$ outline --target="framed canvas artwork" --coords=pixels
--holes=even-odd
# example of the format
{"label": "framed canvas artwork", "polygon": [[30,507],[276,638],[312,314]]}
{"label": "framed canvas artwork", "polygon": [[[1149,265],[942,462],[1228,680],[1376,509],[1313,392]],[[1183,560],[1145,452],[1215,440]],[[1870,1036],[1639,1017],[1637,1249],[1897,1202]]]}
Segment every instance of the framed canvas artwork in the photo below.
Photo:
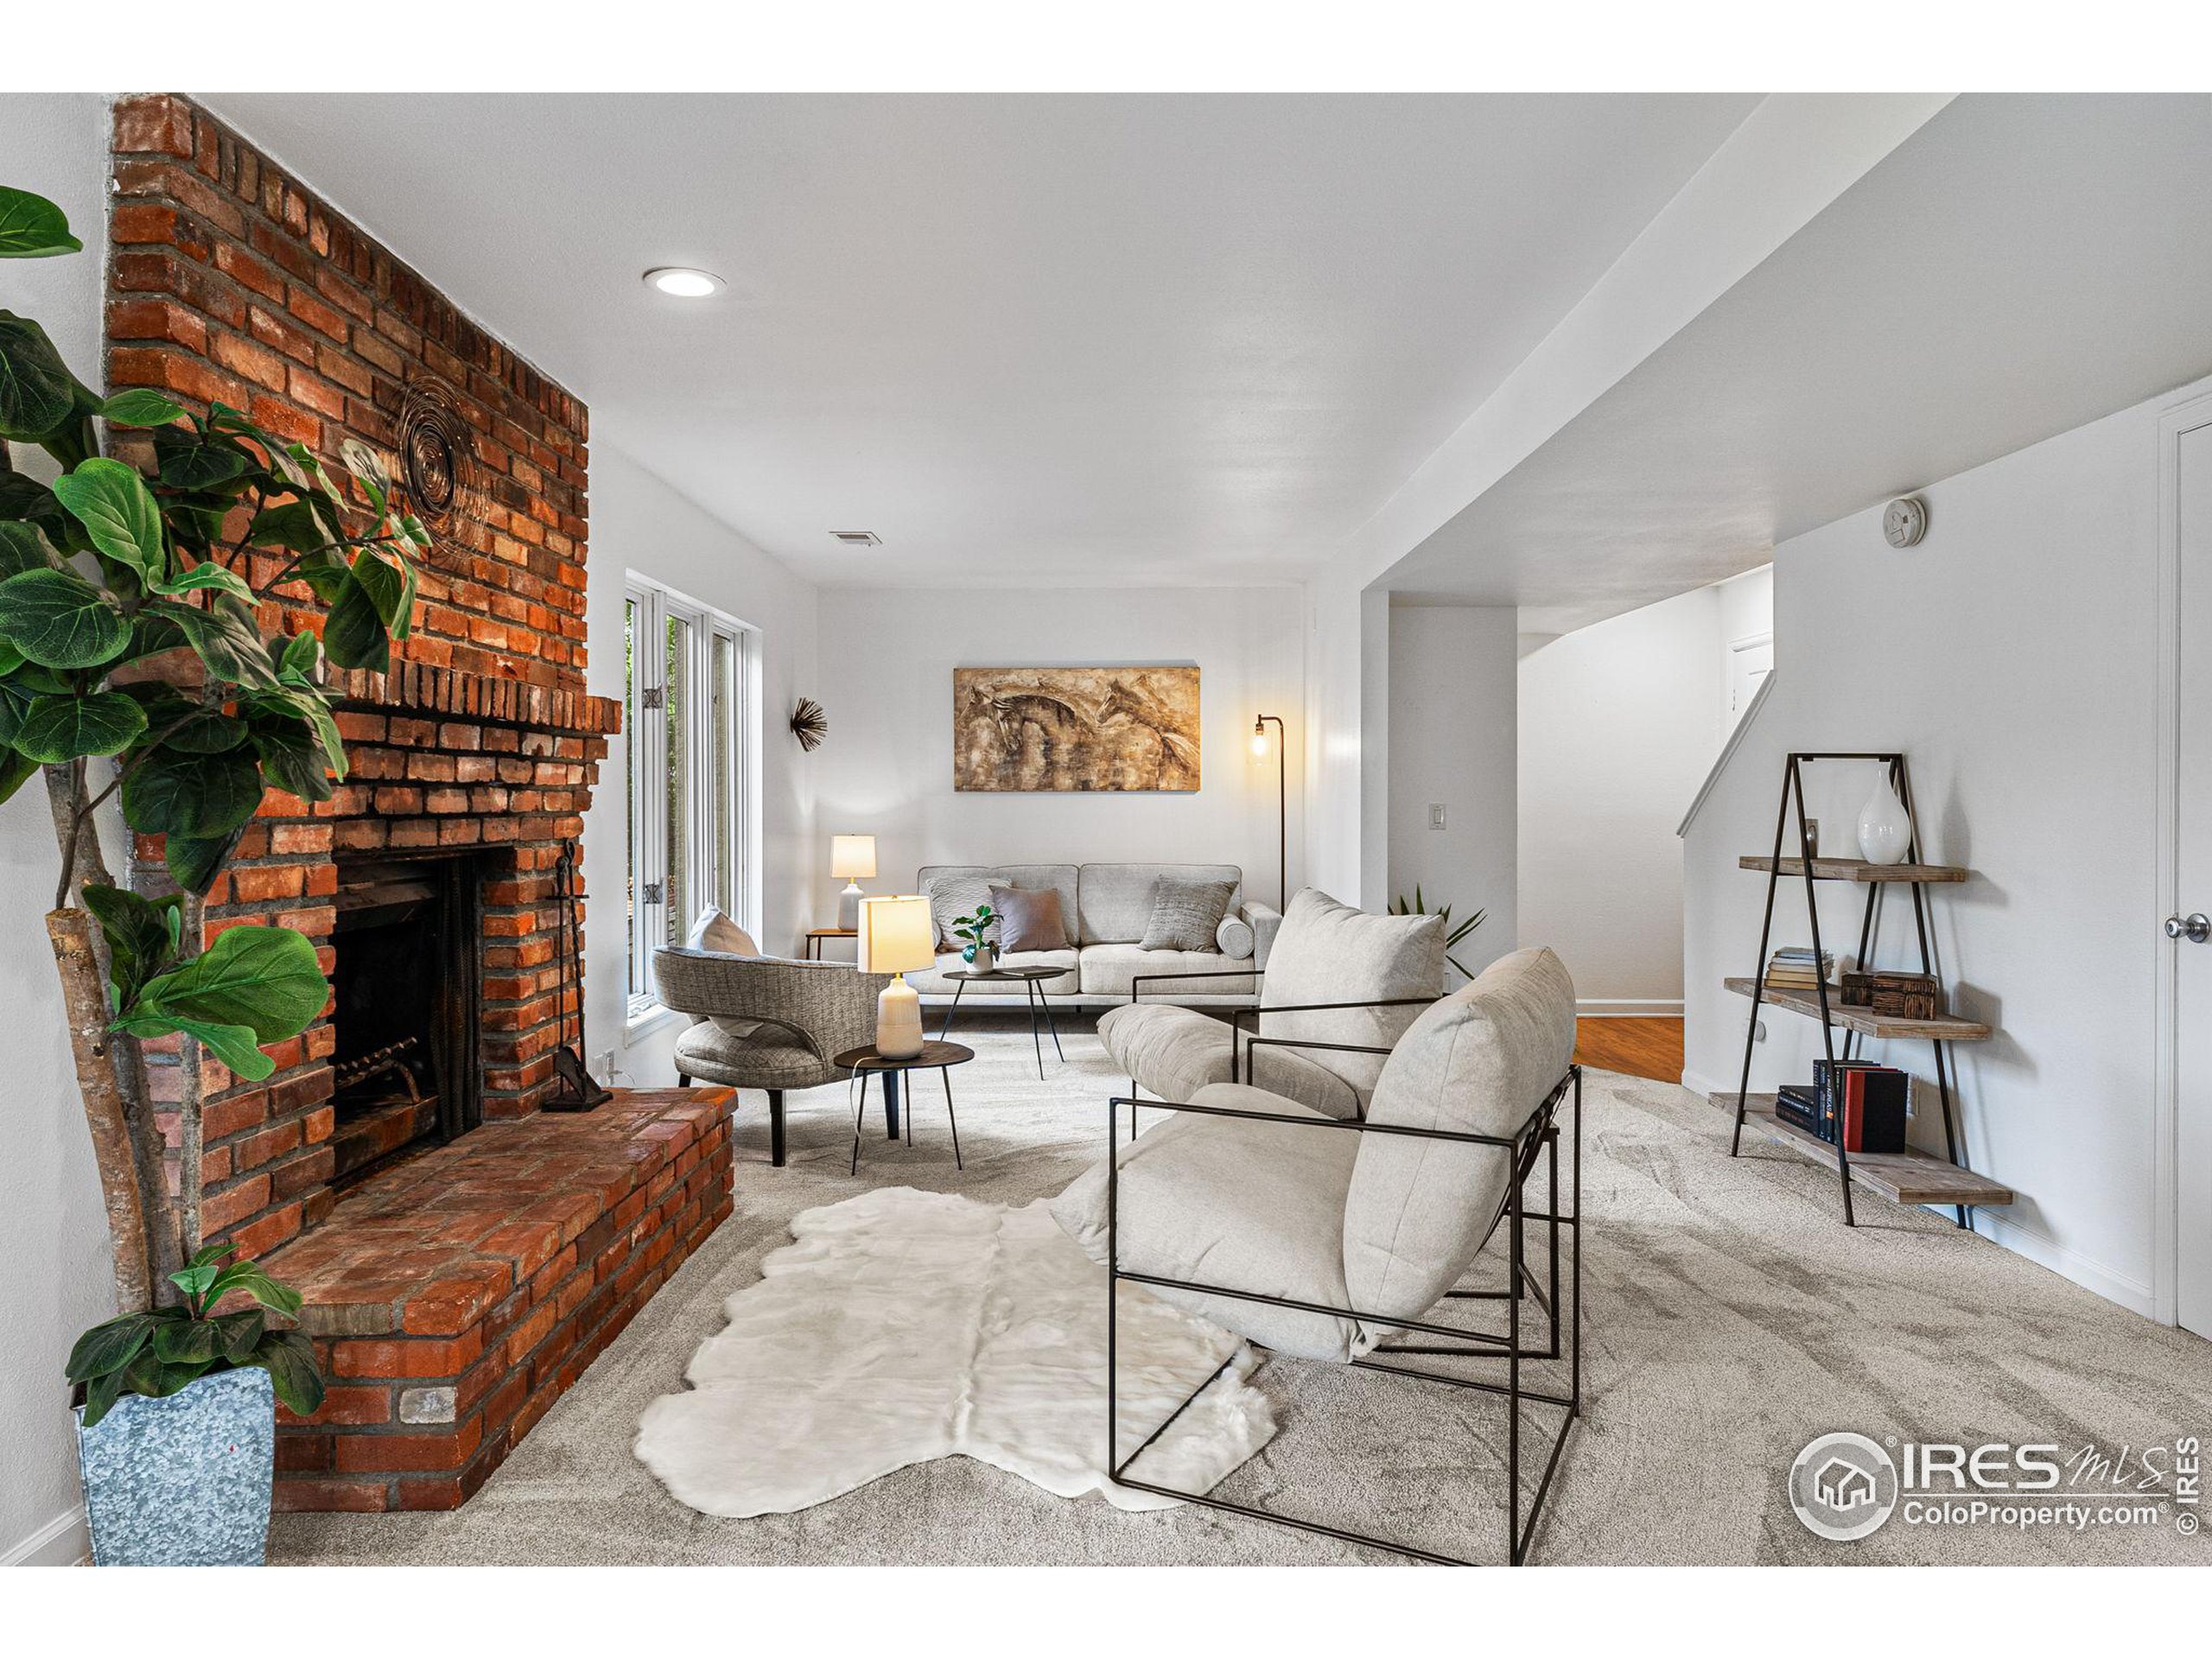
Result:
{"label": "framed canvas artwork", "polygon": [[957,791],[1112,791],[1195,792],[1200,786],[1200,670],[1187,666],[1028,668],[962,667],[954,669],[954,782]]}

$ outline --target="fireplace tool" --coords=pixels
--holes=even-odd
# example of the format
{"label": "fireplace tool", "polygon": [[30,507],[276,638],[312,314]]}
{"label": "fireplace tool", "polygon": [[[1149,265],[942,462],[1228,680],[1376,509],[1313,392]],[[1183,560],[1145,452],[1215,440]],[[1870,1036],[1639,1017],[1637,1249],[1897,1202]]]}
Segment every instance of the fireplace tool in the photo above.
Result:
{"label": "fireplace tool", "polygon": [[[556,896],[559,909],[559,947],[560,978],[556,1011],[556,1044],[553,1057],[557,1082],[540,1109],[550,1112],[572,1113],[588,1111],[613,1098],[611,1092],[591,1077],[582,1058],[583,1020],[580,978],[581,937],[576,912],[575,842],[564,840],[556,868]],[[575,1038],[570,1042],[568,1026],[573,1003]]]}

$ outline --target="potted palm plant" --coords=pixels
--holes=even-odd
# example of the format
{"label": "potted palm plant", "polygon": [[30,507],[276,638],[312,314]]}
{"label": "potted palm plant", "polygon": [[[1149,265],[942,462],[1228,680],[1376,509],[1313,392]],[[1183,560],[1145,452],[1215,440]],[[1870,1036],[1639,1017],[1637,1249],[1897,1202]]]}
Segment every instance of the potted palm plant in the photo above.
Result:
{"label": "potted palm plant", "polygon": [[[311,1412],[322,1389],[306,1339],[268,1322],[296,1313],[299,1298],[223,1247],[202,1248],[199,1188],[204,1055],[249,1082],[275,1070],[264,1046],[297,1036],[320,1014],[330,995],[311,940],[283,926],[234,925],[205,939],[201,904],[269,791],[325,801],[347,766],[325,682],[327,664],[382,671],[409,629],[425,530],[395,503],[380,456],[350,441],[343,455],[353,493],[343,493],[315,455],[218,403],[198,413],[147,389],[103,397],[74,377],[36,321],[0,308],[0,801],[40,777],[57,834],[58,874],[47,924],[109,1226],[118,1318],[85,1335],[67,1369],[81,1397],[80,1447],[99,1561],[257,1560],[268,1515],[269,1459],[238,1450],[269,1443],[275,1398]],[[32,194],[0,186],[0,258],[54,257],[82,251],[59,207]],[[108,868],[96,817],[110,803],[133,832],[161,840],[163,864],[126,887]],[[175,1048],[181,1136],[175,1197],[149,1082],[149,1043]],[[327,608],[321,628],[288,634],[264,627],[305,591]],[[133,434],[130,461],[100,454],[99,427]]]}
{"label": "potted palm plant", "polygon": [[[1486,909],[1478,909],[1455,927],[1452,921],[1452,907],[1447,903],[1438,911],[1445,932],[1446,958],[1449,966],[1471,981],[1475,976],[1449,953],[1486,920]],[[1429,915],[1421,887],[1417,884],[1410,903],[1402,893],[1393,899],[1389,907],[1389,913],[1395,915]]]}

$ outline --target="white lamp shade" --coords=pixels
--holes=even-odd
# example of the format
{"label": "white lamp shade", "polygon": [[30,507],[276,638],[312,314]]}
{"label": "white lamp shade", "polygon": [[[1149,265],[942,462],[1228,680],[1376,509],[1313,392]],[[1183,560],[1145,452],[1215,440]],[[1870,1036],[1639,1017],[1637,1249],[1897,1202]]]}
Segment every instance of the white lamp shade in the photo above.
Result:
{"label": "white lamp shade", "polygon": [[861,904],[857,941],[859,969],[863,972],[898,974],[931,968],[936,963],[934,924],[929,899],[924,896],[868,897]]}
{"label": "white lamp shade", "polygon": [[831,875],[839,879],[873,878],[876,874],[875,838],[870,835],[838,835],[832,837]]}

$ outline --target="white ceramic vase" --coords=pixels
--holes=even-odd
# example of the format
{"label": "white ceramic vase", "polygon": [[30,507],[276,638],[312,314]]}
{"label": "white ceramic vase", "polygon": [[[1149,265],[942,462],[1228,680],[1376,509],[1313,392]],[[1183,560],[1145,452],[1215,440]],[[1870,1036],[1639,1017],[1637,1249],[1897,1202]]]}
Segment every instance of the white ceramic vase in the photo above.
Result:
{"label": "white ceramic vase", "polygon": [[1858,837],[1861,856],[1871,863],[1890,866],[1903,861],[1908,855],[1912,837],[1912,826],[1909,813],[1893,787],[1885,770],[1858,816]]}
{"label": "white ceramic vase", "polygon": [[979,944],[968,964],[970,970],[978,974],[988,974],[995,970],[995,960],[994,946]]}

